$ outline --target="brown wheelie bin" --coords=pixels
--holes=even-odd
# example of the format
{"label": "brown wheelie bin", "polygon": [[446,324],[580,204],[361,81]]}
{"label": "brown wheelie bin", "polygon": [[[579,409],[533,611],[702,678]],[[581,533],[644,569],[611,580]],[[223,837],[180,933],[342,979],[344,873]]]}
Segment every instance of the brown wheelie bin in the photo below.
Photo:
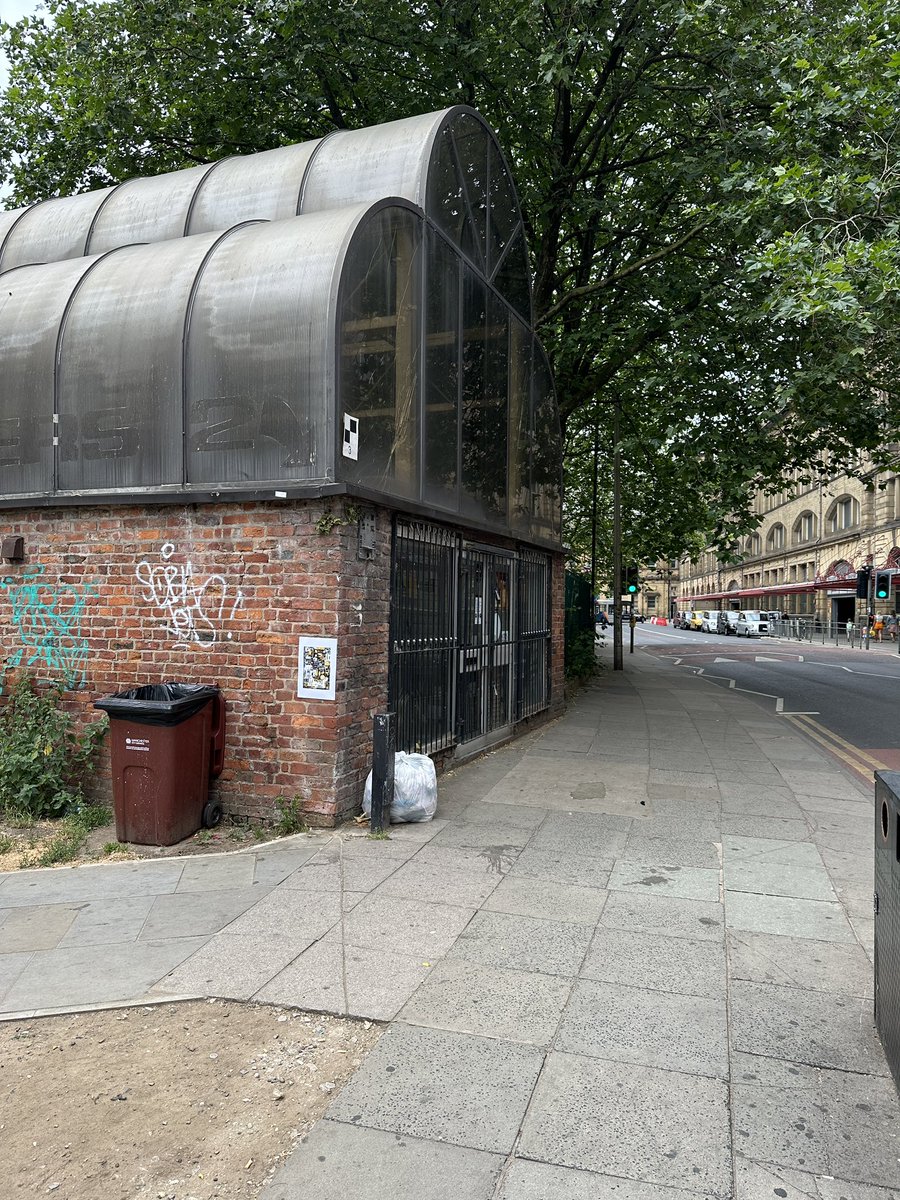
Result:
{"label": "brown wheelie bin", "polygon": [[117,840],[124,842],[168,846],[189,837],[203,825],[214,826],[221,820],[221,808],[208,798],[212,762],[220,771],[224,733],[224,711],[218,687],[170,682],[137,687],[97,700],[93,706],[109,713],[113,793]]}

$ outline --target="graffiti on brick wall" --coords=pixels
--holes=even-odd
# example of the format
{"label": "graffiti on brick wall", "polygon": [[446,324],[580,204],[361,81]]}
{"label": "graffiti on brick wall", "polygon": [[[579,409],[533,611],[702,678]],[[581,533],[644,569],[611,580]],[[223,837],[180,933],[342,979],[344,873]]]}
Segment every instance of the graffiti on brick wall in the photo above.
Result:
{"label": "graffiti on brick wall", "polygon": [[[166,629],[177,645],[212,645],[218,640],[227,624],[243,604],[244,597],[241,591],[230,587],[223,575],[215,573],[200,579],[196,576],[191,561],[177,563],[172,561],[176,548],[173,543],[165,543],[160,549],[160,561],[141,560],[136,569],[136,577],[144,589],[144,600],[162,612],[166,619]],[[225,632],[226,640],[233,634]]]}
{"label": "graffiti on brick wall", "polygon": [[50,583],[44,577],[44,566],[38,565],[19,578],[7,577],[0,579],[0,585],[6,592],[11,603],[13,623],[22,643],[8,658],[7,666],[13,669],[23,666],[44,671],[70,689],[82,688],[85,684],[89,642],[82,632],[82,620],[88,600],[97,595],[97,589],[89,584]]}

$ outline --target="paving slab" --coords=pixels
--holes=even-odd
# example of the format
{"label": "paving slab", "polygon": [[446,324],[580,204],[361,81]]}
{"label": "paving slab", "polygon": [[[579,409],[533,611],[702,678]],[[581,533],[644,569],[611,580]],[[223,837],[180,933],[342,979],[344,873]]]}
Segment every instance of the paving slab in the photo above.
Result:
{"label": "paving slab", "polygon": [[50,904],[8,911],[0,928],[0,954],[25,953],[52,949],[58,945],[73,925],[83,904]]}
{"label": "paving slab", "polygon": [[153,990],[164,994],[209,996],[248,1001],[261,987],[305,949],[310,941],[291,937],[255,934],[242,935],[221,934],[207,941],[176,967],[160,979]]}
{"label": "paving slab", "polygon": [[700,830],[695,837],[685,837],[687,823],[676,818],[659,819],[654,811],[652,820],[646,829],[633,830],[629,835],[620,857],[625,860],[647,864],[674,864],[684,868],[706,868],[718,872],[720,866],[719,839],[718,828],[710,826],[708,821],[693,825],[694,830]]}
{"label": "paving slab", "polygon": [[258,884],[246,887],[223,891],[175,893],[156,897],[139,935],[140,941],[154,941],[172,935],[186,937],[214,934],[223,929],[270,893]]}
{"label": "paving slab", "polygon": [[596,924],[607,898],[606,890],[561,883],[554,881],[510,874],[504,878],[483,905],[484,911],[501,912],[524,916],[543,917],[552,920],[592,926]]}
{"label": "paving slab", "polygon": [[[532,830],[528,827],[501,821],[486,825],[480,822],[467,823],[462,821],[451,824],[440,832],[433,841],[434,846],[447,847],[458,846],[480,848],[493,848],[499,856],[521,848],[527,844],[532,835]],[[502,805],[497,805],[498,809],[502,812]]]}
{"label": "paving slab", "polygon": [[447,959],[464,959],[470,962],[528,972],[538,971],[545,974],[572,977],[577,976],[593,934],[592,926],[500,912],[479,911],[473,918],[447,953]]}
{"label": "paving slab", "polygon": [[577,982],[559,1028],[555,1046],[558,1051],[687,1072],[694,1075],[728,1078],[728,1044],[724,995],[714,998],[654,991],[623,985],[584,979]]}
{"label": "paving slab", "polygon": [[725,995],[726,980],[724,947],[721,942],[683,938],[673,938],[668,935],[599,927],[580,971],[583,977],[615,984],[624,984],[660,992],[721,998]]}
{"label": "paving slab", "polygon": [[20,871],[6,875],[0,883],[0,909],[41,904],[69,903],[107,897],[165,894],[176,891],[186,860],[167,859],[134,863],[102,864]]}
{"label": "paving slab", "polygon": [[723,812],[721,824],[723,838],[729,834],[766,839],[798,841],[806,841],[810,835],[810,829],[804,819],[783,819],[772,817]]}
{"label": "paving slab", "polygon": [[498,798],[496,790],[487,794],[483,800],[470,802],[460,814],[459,819],[469,824],[493,824],[497,822],[507,823],[533,829],[540,825],[546,815],[546,810],[539,805],[510,803]]}
{"label": "paving slab", "polygon": [[261,886],[255,881],[256,869],[256,860],[247,854],[234,853],[211,856],[206,858],[186,858],[176,890],[177,893],[189,892],[196,893],[230,890],[253,886]]}
{"label": "paving slab", "polygon": [[307,943],[324,934],[340,920],[342,913],[340,893],[312,893],[280,887],[264,896],[229,924],[228,933],[235,936],[253,936],[282,937],[294,943],[307,939]]}
{"label": "paving slab", "polygon": [[620,1063],[555,1052],[549,1055],[530,1106],[517,1151],[521,1156],[553,1164],[665,1187],[682,1188],[718,1200],[731,1200],[731,1162],[726,1085],[723,1081],[628,1063]]}
{"label": "paving slab", "polygon": [[506,1155],[512,1150],[543,1060],[543,1052],[535,1047],[433,1029],[396,1025],[390,1028],[326,1112],[331,1119]]}
{"label": "paving slab", "polygon": [[727,938],[730,979],[779,984],[814,991],[839,992],[858,997],[873,997],[874,989],[872,966],[861,946],[849,944],[778,935],[729,931]]}
{"label": "paving slab", "polygon": [[413,955],[342,944],[338,941],[323,940],[311,945],[253,994],[256,1001],[385,1021],[394,1019],[431,970],[431,962]]}
{"label": "paving slab", "polygon": [[553,1038],[572,988],[571,980],[543,973],[529,972],[491,966],[460,958],[452,958],[438,964],[400,1012],[399,1018],[406,1023],[456,1031],[547,1047]]}
{"label": "paving slab", "polygon": [[124,944],[115,955],[98,954],[95,947],[83,946],[60,948],[36,953],[9,989],[3,1002],[5,1012],[20,1012],[136,1000],[145,997],[157,981],[204,944],[206,939],[186,937],[154,942]]}
{"label": "paving slab", "polygon": [[768,895],[730,890],[726,883],[725,904],[726,918],[729,929],[838,942],[852,943],[857,940],[842,907],[838,902]]}
{"label": "paving slab", "polygon": [[515,1159],[504,1176],[497,1200],[687,1200],[702,1193],[651,1185],[588,1171],[554,1166],[525,1159]]}
{"label": "paving slab", "polygon": [[420,860],[418,856],[394,871],[378,889],[379,895],[393,896],[402,901],[412,901],[425,900],[476,908],[489,897],[501,881],[502,876],[498,873],[490,873],[483,870],[453,870],[442,864]]}
{"label": "paving slab", "polygon": [[627,892],[610,893],[599,924],[604,927],[661,934],[674,938],[679,937],[704,940],[722,940],[724,936],[724,917],[722,905],[717,903]]}
{"label": "paving slab", "polygon": [[[64,946],[81,945],[110,945],[137,940],[155,903],[157,898],[152,896],[126,896],[87,901],[78,905],[77,916],[59,943]],[[0,929],[0,942],[2,942],[2,929]]]}
{"label": "paving slab", "polygon": [[703,901],[718,902],[720,889],[718,871],[675,865],[666,860],[658,860],[656,865],[619,859],[609,877],[608,887],[610,891],[642,892]]}
{"label": "paving slab", "polygon": [[527,846],[510,865],[509,872],[510,876],[520,876],[591,887],[604,888],[615,859],[558,850],[541,849]]}
{"label": "paving slab", "polygon": [[20,953],[0,953],[0,1003],[4,1000],[5,996],[32,959],[32,953],[22,952]]}
{"label": "paving slab", "polygon": [[503,1156],[379,1130],[358,1127],[327,1119],[319,1122],[261,1192],[259,1200],[299,1200],[302,1196],[321,1200],[379,1200],[394,1197],[414,1196],[421,1200],[492,1200],[504,1162]]}
{"label": "paving slab", "polygon": [[405,865],[408,859],[390,857],[377,859],[352,857],[326,860],[318,854],[285,878],[282,885],[286,888],[317,893],[351,891],[367,892],[377,887]]}
{"label": "paving slab", "polygon": [[870,1000],[839,993],[812,991],[781,985],[735,980],[730,987],[730,1035],[734,1051],[872,1075],[888,1075],[888,1068],[874,1028],[874,1017]]}
{"label": "paving slab", "polygon": [[343,920],[341,936],[345,943],[371,949],[418,956],[432,961],[446,952],[474,915],[474,908],[424,902],[406,903],[398,902],[398,898],[377,892],[365,898]]}

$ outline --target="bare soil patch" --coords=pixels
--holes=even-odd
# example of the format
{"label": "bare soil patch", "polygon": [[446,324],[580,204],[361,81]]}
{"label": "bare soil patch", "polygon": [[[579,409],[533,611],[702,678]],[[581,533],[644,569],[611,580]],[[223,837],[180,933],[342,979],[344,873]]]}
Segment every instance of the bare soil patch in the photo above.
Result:
{"label": "bare soil patch", "polygon": [[[201,829],[189,838],[172,846],[160,847],[117,842],[115,821],[92,830],[83,845],[72,858],[56,866],[99,861],[118,861],[165,856],[194,856],[237,850],[277,838],[279,833],[273,828],[230,823],[226,821],[214,830]],[[0,815],[0,872],[31,866],[59,833],[60,820],[37,820],[25,826],[4,822]]]}
{"label": "bare soil patch", "polygon": [[83,1013],[0,1024],[0,1131],[6,1195],[52,1195],[58,1200],[243,1200],[252,1199],[376,1043],[383,1029],[376,1023],[265,1006],[213,1000]]}

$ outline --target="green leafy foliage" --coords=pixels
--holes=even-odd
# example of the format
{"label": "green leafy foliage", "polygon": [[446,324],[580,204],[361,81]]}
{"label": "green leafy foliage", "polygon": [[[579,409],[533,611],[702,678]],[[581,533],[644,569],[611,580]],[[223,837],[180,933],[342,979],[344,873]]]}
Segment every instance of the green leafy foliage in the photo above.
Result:
{"label": "green leafy foliage", "polygon": [[0,709],[0,811],[31,816],[58,816],[72,809],[83,825],[100,812],[83,803],[82,782],[86,772],[91,769],[98,744],[106,729],[106,718],[77,731],[73,716],[63,707],[61,690],[38,685],[26,674],[21,674],[14,682]]}
{"label": "green leafy foliage", "polygon": [[291,798],[279,797],[276,801],[279,817],[274,830],[278,836],[285,837],[298,833],[308,831],[308,827],[305,821],[302,808],[304,798],[298,794]]}
{"label": "green leafy foliage", "polygon": [[749,5],[739,0],[338,0],[48,0],[49,13],[2,28],[12,76],[0,104],[0,169],[19,203],[203,162],[461,103],[475,105],[496,128],[517,176],[533,258],[535,315],[555,371],[567,438],[568,538],[583,561],[594,428],[599,425],[601,506],[608,512],[611,406],[620,405],[627,558],[675,557],[713,538],[726,558],[734,539],[754,526],[750,498],[756,488],[778,490],[782,473],[852,470],[861,449],[891,464],[900,430],[898,379],[898,141],[895,132],[900,49],[900,19],[894,0],[817,0],[816,5]]}

